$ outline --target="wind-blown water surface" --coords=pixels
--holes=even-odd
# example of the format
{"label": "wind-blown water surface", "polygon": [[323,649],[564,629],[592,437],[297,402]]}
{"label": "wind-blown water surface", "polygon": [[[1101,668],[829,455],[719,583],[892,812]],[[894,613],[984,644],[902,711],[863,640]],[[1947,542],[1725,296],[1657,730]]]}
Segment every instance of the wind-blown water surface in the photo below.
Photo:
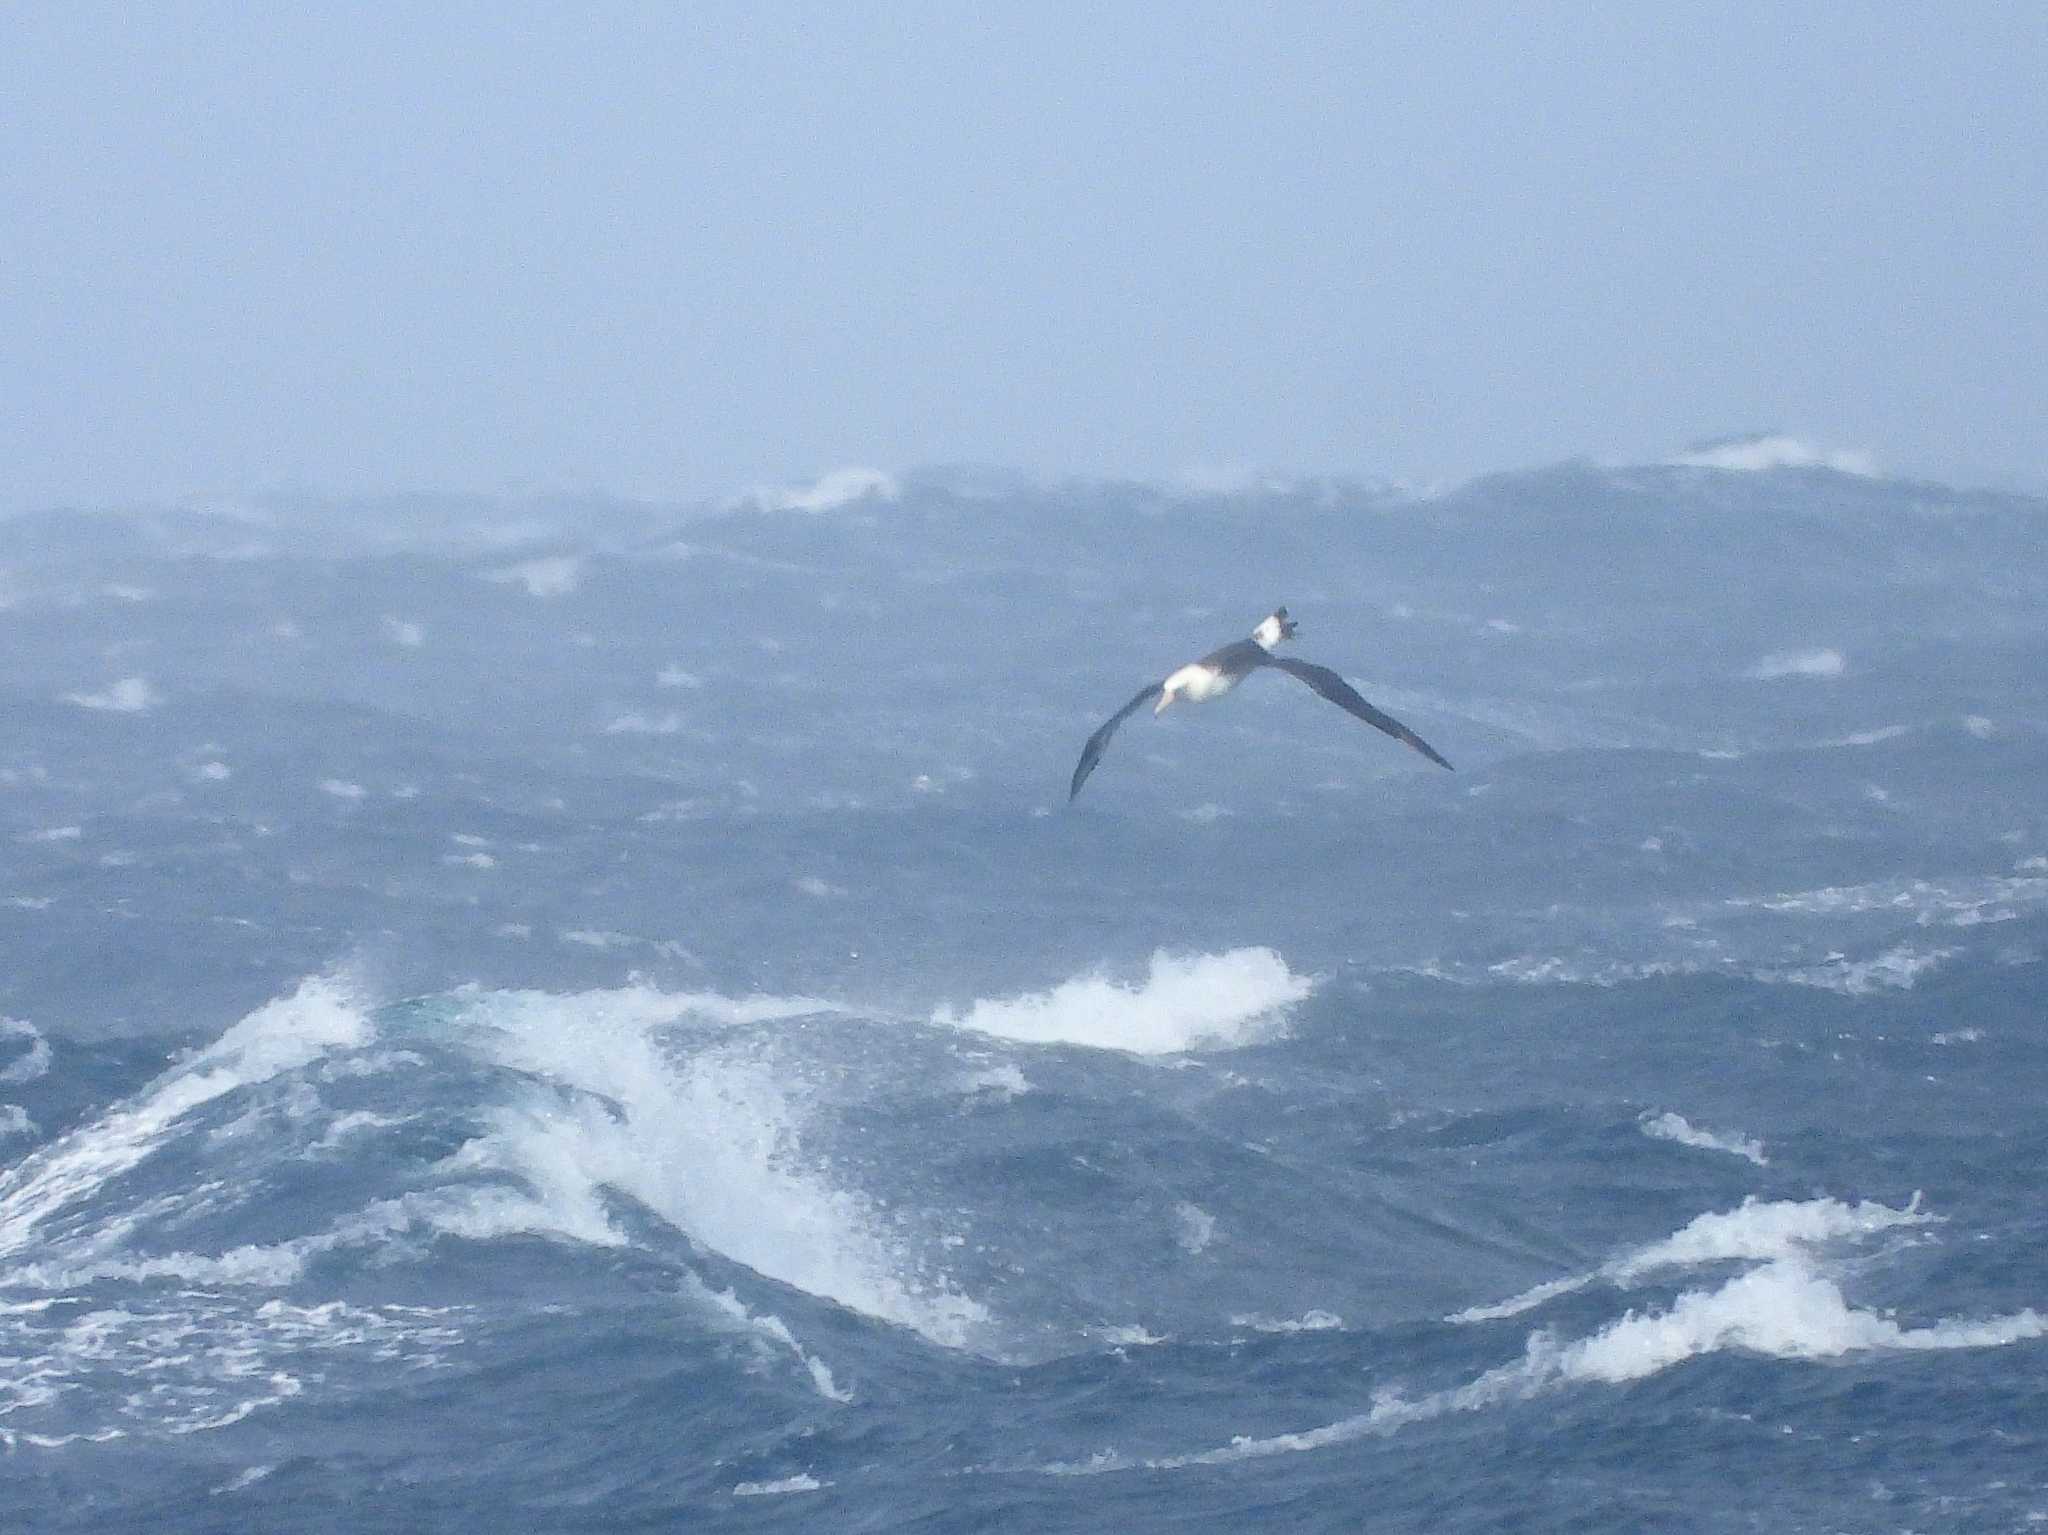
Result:
{"label": "wind-blown water surface", "polygon": [[[2045,948],[2048,944],[2048,506],[1819,468],[1546,469],[1429,497],[1323,482],[1220,497],[943,472],[719,510],[430,502],[14,519],[0,524],[0,626],[10,654],[0,794],[0,1481],[31,1530],[985,1528],[2016,1529],[2048,1517]],[[1459,763],[1447,775],[1277,677],[1209,708],[1131,720],[1078,806],[1063,805],[1079,743],[1132,689],[1288,603],[1303,645]]]}

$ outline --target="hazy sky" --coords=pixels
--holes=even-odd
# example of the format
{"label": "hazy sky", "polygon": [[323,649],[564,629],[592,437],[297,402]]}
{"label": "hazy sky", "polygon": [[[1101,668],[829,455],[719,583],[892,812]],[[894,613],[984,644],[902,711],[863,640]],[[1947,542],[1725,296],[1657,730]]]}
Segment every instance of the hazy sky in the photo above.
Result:
{"label": "hazy sky", "polygon": [[1172,476],[1252,466],[1432,479],[1567,457],[1661,458],[1701,435],[1772,426],[1897,467],[1971,479],[2048,477],[2048,6],[2025,4],[1285,5],[1106,4],[106,5],[16,3],[0,10],[0,509],[263,491],[583,490],[695,499],[848,464],[983,462],[1058,473]]}

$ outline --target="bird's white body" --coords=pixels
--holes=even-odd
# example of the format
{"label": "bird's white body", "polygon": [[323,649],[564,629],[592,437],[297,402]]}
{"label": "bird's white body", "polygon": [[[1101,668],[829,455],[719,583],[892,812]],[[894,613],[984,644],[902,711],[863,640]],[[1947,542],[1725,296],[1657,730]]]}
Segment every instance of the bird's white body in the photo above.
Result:
{"label": "bird's white body", "polygon": [[1192,662],[1176,670],[1162,683],[1162,694],[1153,712],[1159,713],[1175,702],[1202,703],[1221,696],[1235,686],[1242,676],[1201,662]]}
{"label": "bird's white body", "polygon": [[1161,684],[1161,694],[1154,708],[1155,716],[1176,702],[1201,703],[1220,697],[1264,663],[1275,647],[1291,636],[1294,626],[1287,620],[1284,607],[1259,622],[1246,643],[1242,641],[1224,647],[1171,673]]}

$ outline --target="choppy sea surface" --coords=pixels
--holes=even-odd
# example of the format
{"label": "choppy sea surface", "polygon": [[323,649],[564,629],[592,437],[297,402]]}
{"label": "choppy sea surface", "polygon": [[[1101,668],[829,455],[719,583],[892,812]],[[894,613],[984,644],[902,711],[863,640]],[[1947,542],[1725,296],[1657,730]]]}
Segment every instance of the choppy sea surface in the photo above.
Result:
{"label": "choppy sea surface", "polygon": [[[427,501],[47,514],[0,521],[0,1431],[0,1524],[39,1530],[2030,1530],[2048,1512],[2048,506],[2034,500],[1812,469],[1560,466],[1430,494],[1320,481],[1202,494],[939,470],[715,507]],[[1213,707],[1131,719],[1074,805],[1066,781],[1083,738],[1135,689],[1282,603],[1300,620],[1299,654],[1337,668],[1458,764],[1446,774],[1272,674]]]}

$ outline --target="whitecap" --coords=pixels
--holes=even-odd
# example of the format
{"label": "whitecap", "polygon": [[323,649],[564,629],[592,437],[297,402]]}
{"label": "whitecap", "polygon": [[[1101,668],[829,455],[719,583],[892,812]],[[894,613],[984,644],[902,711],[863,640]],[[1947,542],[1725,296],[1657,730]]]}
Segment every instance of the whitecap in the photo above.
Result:
{"label": "whitecap", "polygon": [[113,1110],[40,1148],[0,1174],[0,1254],[17,1252],[29,1241],[36,1227],[54,1214],[85,1199],[152,1153],[173,1124],[196,1108],[234,1090],[312,1063],[327,1052],[361,1046],[371,1038],[372,1028],[351,984],[335,975],[319,975],[303,981],[291,995],[267,1003]]}
{"label": "whitecap", "polygon": [[1952,958],[1957,951],[1948,947],[1921,951],[1903,943],[1869,958],[1858,960],[1833,952],[1817,963],[1756,972],[1758,979],[1796,984],[1853,996],[1864,996],[1884,990],[1912,990],[1922,975]]}
{"label": "whitecap", "polygon": [[1268,947],[1250,947],[1217,954],[1175,955],[1161,949],[1152,956],[1148,977],[1137,985],[1123,985],[1098,974],[1079,976],[1047,991],[994,1000],[978,1000],[963,1014],[943,1006],[932,1015],[935,1024],[1036,1044],[1069,1044],[1149,1055],[1241,1047],[1271,1038],[1279,1029],[1283,1010],[1309,996],[1314,982],[1293,973],[1279,954]]}
{"label": "whitecap", "polygon": [[713,1290],[694,1275],[688,1275],[685,1284],[686,1291],[711,1308],[717,1316],[740,1326],[763,1348],[773,1346],[787,1351],[805,1368],[819,1396],[841,1404],[855,1400],[851,1392],[840,1387],[828,1365],[803,1347],[786,1324],[775,1315],[753,1312],[730,1290]]}
{"label": "whitecap", "polygon": [[1720,1133],[1696,1127],[1679,1114],[1668,1111],[1659,1115],[1643,1114],[1638,1126],[1646,1136],[1670,1141],[1693,1148],[1721,1152],[1744,1158],[1759,1166],[1768,1165],[1762,1142],[1754,1138]]}
{"label": "whitecap", "polygon": [[1293,1334],[1337,1330],[1344,1326],[1342,1318],[1334,1313],[1318,1308],[1312,1308],[1297,1318],[1272,1318],[1254,1314],[1232,1315],[1231,1325],[1266,1334]]}
{"label": "whitecap", "polygon": [[18,1085],[37,1080],[48,1072],[53,1058],[51,1048],[46,1038],[29,1022],[8,1017],[0,1017],[0,1041],[27,1040],[26,1046],[0,1069],[0,1084]]}
{"label": "whitecap", "polygon": [[67,824],[18,833],[14,839],[18,842],[28,844],[49,844],[82,840],[83,828],[78,823]]}
{"label": "whitecap", "polygon": [[988,1067],[968,1074],[959,1081],[957,1090],[965,1094],[1006,1102],[1031,1091],[1033,1086],[1015,1063],[1006,1062],[998,1066]]}
{"label": "whitecap", "polygon": [[881,470],[860,466],[845,466],[827,472],[807,487],[756,488],[749,497],[757,507],[767,510],[819,513],[833,511],[864,500],[895,501],[900,497],[900,486],[895,477]]}
{"label": "whitecap", "polygon": [[[1521,1356],[1458,1386],[1417,1396],[1383,1390],[1366,1411],[1307,1430],[1257,1437],[1244,1435],[1211,1450],[1134,1462],[1110,1451],[1090,1463],[1045,1468],[1062,1475],[1114,1471],[1136,1464],[1151,1469],[1177,1469],[1310,1451],[1454,1413],[1481,1410],[1579,1385],[1618,1385],[1641,1380],[1700,1357],[1737,1350],[1785,1360],[1811,1361],[1857,1354],[1999,1347],[2048,1337],[2048,1319],[2030,1307],[2007,1315],[1906,1325],[1887,1313],[1856,1307],[1815,1261],[1812,1243],[1931,1220],[1916,1209],[1820,1200],[1797,1204],[1745,1204],[1740,1210],[1700,1218],[1665,1242],[1653,1245],[1608,1270],[1614,1277],[1648,1268],[1761,1255],[1761,1264],[1714,1286],[1686,1290],[1662,1310],[1631,1311],[1581,1338],[1565,1341],[1546,1329],[1529,1335]],[[1552,1294],[1590,1282],[1590,1278],[1544,1287]]]}
{"label": "whitecap", "polygon": [[612,1245],[625,1241],[606,1208],[606,1190],[621,1191],[697,1242],[776,1280],[955,1347],[969,1347],[988,1322],[987,1310],[902,1248],[897,1226],[860,1193],[836,1183],[803,1156],[804,1101],[798,1088],[780,1079],[765,1055],[742,1044],[706,1044],[686,1055],[661,1036],[660,1027],[685,1019],[720,1025],[768,1021],[831,1010],[801,999],[660,993],[649,987],[576,995],[470,993],[469,1039],[486,1058],[577,1094],[538,1090],[515,1098],[488,1116],[489,1129],[448,1161],[450,1171],[489,1170],[512,1174],[531,1195],[495,1206],[489,1219],[580,1241]]}
{"label": "whitecap", "polygon": [[1865,1237],[1894,1228],[1929,1224],[1935,1218],[1920,1211],[1917,1200],[1900,1209],[1867,1200],[1852,1205],[1830,1198],[1802,1201],[1759,1201],[1752,1197],[1733,1210],[1702,1214],[1669,1237],[1619,1256],[1592,1272],[1545,1282],[1506,1300],[1461,1311],[1445,1319],[1456,1324],[1509,1318],[1603,1281],[1624,1287],[1660,1270],[1735,1261],[1770,1261],[1807,1252],[1829,1243]]}
{"label": "whitecap", "polygon": [[797,1473],[788,1477],[761,1482],[745,1481],[737,1483],[731,1492],[734,1497],[772,1496],[820,1490],[833,1484],[821,1481],[807,1473]]}
{"label": "whitecap", "polygon": [[673,710],[657,714],[632,711],[614,717],[602,728],[605,735],[672,736],[680,733],[684,728],[684,719]]}
{"label": "whitecap", "polygon": [[1217,1224],[1216,1217],[1191,1202],[1183,1201],[1175,1206],[1176,1233],[1175,1243],[1190,1256],[1199,1255],[1208,1248],[1215,1239]]}
{"label": "whitecap", "polygon": [[1863,450],[1824,448],[1784,433],[1766,433],[1741,436],[1698,445],[1668,461],[1674,466],[1715,469],[1723,471],[1757,473],[1786,468],[1823,468],[1868,479],[1879,472],[1872,456]]}
{"label": "whitecap", "polygon": [[1776,680],[1787,678],[1831,679],[1841,677],[1847,669],[1846,658],[1840,650],[1829,647],[1818,647],[1805,650],[1774,653],[1764,656],[1746,674],[1754,680]]}
{"label": "whitecap", "polygon": [[62,696],[65,702],[93,711],[128,714],[148,712],[163,703],[163,696],[143,677],[128,677],[112,683],[100,692],[75,691]]}
{"label": "whitecap", "polygon": [[580,557],[571,555],[538,558],[486,571],[483,579],[495,583],[523,586],[530,596],[541,600],[575,593],[581,583],[584,563]]}

